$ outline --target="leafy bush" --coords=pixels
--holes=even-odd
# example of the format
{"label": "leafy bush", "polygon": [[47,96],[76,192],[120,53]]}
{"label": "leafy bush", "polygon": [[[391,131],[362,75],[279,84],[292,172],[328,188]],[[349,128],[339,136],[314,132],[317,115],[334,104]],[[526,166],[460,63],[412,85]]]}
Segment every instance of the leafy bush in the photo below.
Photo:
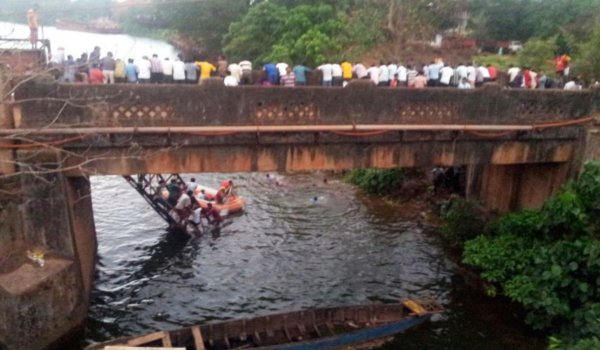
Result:
{"label": "leafy bush", "polygon": [[403,176],[402,169],[396,169],[383,170],[375,169],[356,169],[349,172],[344,179],[350,183],[356,185],[364,191],[373,195],[383,196],[390,195],[400,190],[402,186],[404,178]]}
{"label": "leafy bush", "polygon": [[579,53],[576,57],[574,67],[578,74],[580,74],[589,82],[600,80],[600,61],[597,59],[600,53],[600,25],[597,25],[593,33],[588,40],[579,46]]}
{"label": "leafy bush", "polygon": [[546,72],[552,72],[554,68],[551,61],[557,50],[555,40],[551,38],[546,40],[542,39],[534,38],[526,42],[523,48],[518,55],[518,59],[521,67],[530,67],[536,71],[542,70]]}
{"label": "leafy bush", "polygon": [[526,268],[532,258],[533,252],[530,248],[531,240],[525,236],[506,234],[495,237],[483,236],[479,236],[474,239],[467,242],[464,248],[464,262],[471,265],[476,266],[482,271],[481,275],[485,279],[491,282],[503,282],[508,280],[518,272]]}
{"label": "leafy bush", "polygon": [[[483,278],[496,284],[504,295],[521,304],[528,313],[525,320],[535,328],[562,331],[571,340],[600,334],[598,322],[600,318],[600,242],[597,221],[600,199],[600,163],[588,163],[579,179],[568,184],[539,210],[527,210],[505,216],[487,227],[488,236],[480,236],[465,243],[464,262],[479,269]],[[590,338],[567,348],[586,349],[598,343],[598,339]],[[552,346],[557,349],[563,349],[557,343]]]}
{"label": "leafy bush", "polygon": [[457,197],[452,199],[442,210],[441,216],[444,221],[440,231],[441,234],[448,243],[456,247],[462,246],[465,241],[472,239],[483,232],[485,225],[483,213],[477,204],[472,201]]}

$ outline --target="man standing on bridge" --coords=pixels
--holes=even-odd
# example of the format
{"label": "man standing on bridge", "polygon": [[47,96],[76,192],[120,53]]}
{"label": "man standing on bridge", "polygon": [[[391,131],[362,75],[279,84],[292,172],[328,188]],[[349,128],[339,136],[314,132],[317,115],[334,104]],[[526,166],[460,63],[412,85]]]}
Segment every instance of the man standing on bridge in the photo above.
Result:
{"label": "man standing on bridge", "polygon": [[39,6],[35,3],[32,8],[27,11],[27,20],[30,31],[30,42],[32,46],[32,50],[37,48],[38,34],[38,12]]}

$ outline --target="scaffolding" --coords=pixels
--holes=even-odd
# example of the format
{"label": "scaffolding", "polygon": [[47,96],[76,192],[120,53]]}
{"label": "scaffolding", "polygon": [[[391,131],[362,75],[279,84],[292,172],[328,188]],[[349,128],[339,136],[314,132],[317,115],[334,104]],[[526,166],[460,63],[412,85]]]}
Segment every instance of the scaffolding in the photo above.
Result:
{"label": "scaffolding", "polygon": [[165,185],[169,183],[174,179],[179,183],[185,183],[182,177],[178,174],[171,174],[167,175],[157,174],[139,174],[122,176],[169,225],[170,228],[180,230],[189,233],[200,234],[200,230],[194,225],[189,225],[187,218],[179,218],[174,212],[173,206],[166,200],[162,196],[160,192],[164,188],[160,186],[161,182]]}

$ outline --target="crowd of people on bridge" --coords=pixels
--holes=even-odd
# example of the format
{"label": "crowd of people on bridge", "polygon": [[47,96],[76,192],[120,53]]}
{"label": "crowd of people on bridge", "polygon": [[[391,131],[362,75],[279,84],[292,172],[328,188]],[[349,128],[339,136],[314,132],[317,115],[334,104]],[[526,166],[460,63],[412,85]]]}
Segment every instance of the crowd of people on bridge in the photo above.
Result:
{"label": "crowd of people on bridge", "polygon": [[396,61],[381,62],[367,66],[361,63],[352,63],[347,60],[310,67],[304,64],[293,65],[283,62],[263,64],[258,74],[253,73],[253,63],[247,60],[231,63],[221,54],[214,63],[202,58],[185,60],[180,54],[176,57],[143,56],[140,60],[115,58],[111,51],[102,56],[100,47],[96,46],[90,54],[84,53],[76,60],[70,54],[65,57],[64,50],[59,49],[52,59],[52,64],[61,70],[61,81],[71,83],[112,84],[116,83],[147,84],[198,84],[207,79],[214,77],[221,77],[225,86],[253,85],[295,87],[317,82],[325,87],[342,87],[352,80],[364,80],[372,82],[375,86],[392,88],[403,87],[419,89],[441,87],[453,87],[461,89],[472,89],[490,82],[499,82],[501,74],[505,73],[507,86],[514,88],[534,89],[561,88],[572,90],[581,89],[582,85],[579,79],[569,77],[569,57],[564,55],[556,59],[556,75],[551,76],[540,70],[536,71],[530,67],[510,67],[507,72],[501,72],[492,65],[482,65],[474,63],[448,64],[441,58],[437,58],[428,63],[418,64],[406,64]]}

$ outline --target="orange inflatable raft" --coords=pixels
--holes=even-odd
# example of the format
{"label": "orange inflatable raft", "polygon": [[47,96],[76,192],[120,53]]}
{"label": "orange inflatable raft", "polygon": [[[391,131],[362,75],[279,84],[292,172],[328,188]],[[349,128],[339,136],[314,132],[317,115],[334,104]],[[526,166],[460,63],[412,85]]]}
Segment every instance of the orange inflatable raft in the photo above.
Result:
{"label": "orange inflatable raft", "polygon": [[208,203],[212,203],[213,207],[219,211],[221,216],[225,216],[233,214],[238,213],[244,210],[245,203],[242,197],[232,194],[226,197],[223,204],[217,204],[213,198],[217,195],[217,189],[202,186],[198,186],[194,191],[194,195],[202,208],[207,208]]}

